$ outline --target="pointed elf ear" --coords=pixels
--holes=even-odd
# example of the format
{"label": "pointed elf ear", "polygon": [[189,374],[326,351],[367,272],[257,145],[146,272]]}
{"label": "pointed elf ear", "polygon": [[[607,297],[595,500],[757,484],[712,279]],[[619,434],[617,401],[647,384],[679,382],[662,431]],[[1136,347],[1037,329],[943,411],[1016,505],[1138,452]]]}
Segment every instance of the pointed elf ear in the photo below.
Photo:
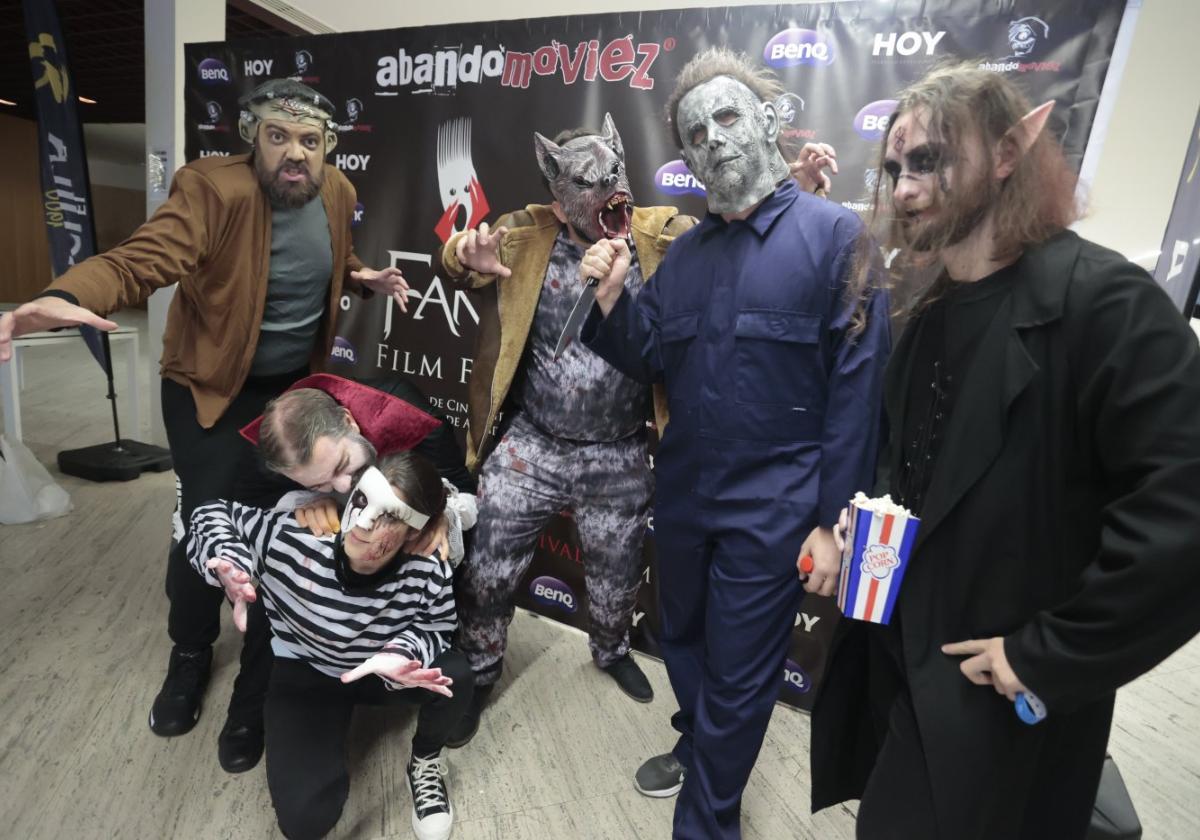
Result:
{"label": "pointed elf ear", "polygon": [[1055,104],[1055,100],[1050,100],[1033,109],[1020,120],[1017,125],[1010,129],[1008,133],[1018,145],[1022,153],[1028,152],[1043,130],[1050,114]]}

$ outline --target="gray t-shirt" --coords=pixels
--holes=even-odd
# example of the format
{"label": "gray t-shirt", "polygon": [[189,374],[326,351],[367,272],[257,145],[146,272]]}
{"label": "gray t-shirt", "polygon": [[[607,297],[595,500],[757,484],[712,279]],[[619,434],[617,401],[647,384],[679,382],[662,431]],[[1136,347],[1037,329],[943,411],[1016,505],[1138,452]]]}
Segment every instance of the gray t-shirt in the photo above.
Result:
{"label": "gray t-shirt", "polygon": [[303,367],[309,360],[326,306],[332,272],[332,251],[329,225],[322,200],[317,197],[301,207],[293,209],[273,207],[270,262],[266,303],[260,335],[250,372],[253,377],[286,373]]}
{"label": "gray t-shirt", "polygon": [[[647,387],[625,376],[576,340],[571,343],[557,361],[553,358],[555,346],[583,287],[577,274],[585,249],[571,241],[565,227],[559,234],[554,244],[522,364],[522,375],[513,390],[518,406],[534,424],[546,432],[565,439],[590,442],[606,442],[626,438],[644,426],[649,410]],[[624,284],[626,291],[636,296],[644,284],[637,256],[635,252]]]}

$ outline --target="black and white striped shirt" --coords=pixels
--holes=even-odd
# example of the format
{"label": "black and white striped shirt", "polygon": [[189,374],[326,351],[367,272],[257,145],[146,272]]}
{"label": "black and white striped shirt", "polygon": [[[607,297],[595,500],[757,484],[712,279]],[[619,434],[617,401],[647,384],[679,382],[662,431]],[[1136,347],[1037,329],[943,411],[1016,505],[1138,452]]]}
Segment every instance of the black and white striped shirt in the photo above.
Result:
{"label": "black and white striped shirt", "polygon": [[350,570],[338,536],[317,537],[297,523],[291,511],[271,511],[220,500],[198,507],[192,517],[188,548],[189,562],[212,585],[221,586],[215,572],[205,566],[211,558],[225,559],[258,580],[258,592],[270,621],[276,653],[305,661],[326,675],[337,677],[385,649],[428,664],[448,648],[457,622],[450,565],[436,558],[400,554],[373,575],[359,575]]}

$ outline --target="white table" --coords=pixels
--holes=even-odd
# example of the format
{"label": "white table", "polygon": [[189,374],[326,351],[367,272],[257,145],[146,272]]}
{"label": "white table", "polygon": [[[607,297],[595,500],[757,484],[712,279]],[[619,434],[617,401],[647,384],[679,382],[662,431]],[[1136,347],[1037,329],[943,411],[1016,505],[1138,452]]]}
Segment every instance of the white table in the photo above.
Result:
{"label": "white table", "polygon": [[[74,327],[57,332],[42,332],[32,333],[13,340],[13,355],[9,362],[0,364],[0,399],[3,405],[4,433],[10,440],[21,441],[22,429],[20,406],[20,392],[24,385],[24,371],[21,364],[22,353],[31,348],[55,344],[82,342],[82,337]],[[129,345],[126,360],[127,385],[124,394],[118,393],[118,399],[129,405],[132,427],[123,430],[123,437],[136,438],[141,434],[140,393],[138,370],[140,355],[138,331],[135,327],[121,327],[108,333],[111,347],[115,350],[116,345],[123,342]],[[104,373],[96,364],[95,375],[103,382]],[[88,364],[95,364],[94,359],[89,359]]]}

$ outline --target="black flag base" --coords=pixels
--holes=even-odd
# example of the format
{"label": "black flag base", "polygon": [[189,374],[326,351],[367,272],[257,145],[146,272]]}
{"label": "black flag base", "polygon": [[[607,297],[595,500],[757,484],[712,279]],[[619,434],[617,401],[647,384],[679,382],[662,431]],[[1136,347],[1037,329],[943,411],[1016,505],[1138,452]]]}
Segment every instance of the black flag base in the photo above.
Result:
{"label": "black flag base", "polygon": [[59,469],[62,473],[97,482],[114,481],[128,481],[138,478],[143,471],[162,472],[172,469],[172,460],[169,449],[126,439],[73,450],[65,450],[58,453],[57,460]]}
{"label": "black flag base", "polygon": [[57,463],[62,473],[98,482],[111,481],[128,481],[138,478],[143,471],[161,472],[172,469],[173,463],[169,450],[161,447],[121,438],[112,369],[110,344],[108,334],[102,331],[100,360],[105,372],[113,423],[114,442],[58,452]]}

